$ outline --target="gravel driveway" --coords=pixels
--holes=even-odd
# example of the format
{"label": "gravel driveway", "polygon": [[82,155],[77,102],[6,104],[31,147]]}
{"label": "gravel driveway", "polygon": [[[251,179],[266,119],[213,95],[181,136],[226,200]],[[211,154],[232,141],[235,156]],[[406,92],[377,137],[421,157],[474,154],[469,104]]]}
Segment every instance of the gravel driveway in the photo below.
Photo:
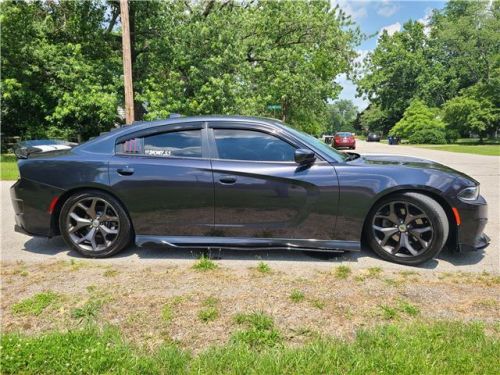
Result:
{"label": "gravel driveway", "polygon": [[[455,153],[403,146],[396,146],[358,141],[357,153],[396,154],[422,157],[440,162],[470,175],[481,183],[481,192],[489,204],[489,222],[485,231],[492,238],[492,244],[482,252],[455,254],[444,250],[439,258],[428,262],[419,268],[440,271],[456,271],[479,272],[484,271],[498,273],[500,266],[500,157]],[[265,260],[275,269],[300,271],[305,268],[322,270],[329,269],[334,265],[345,264],[355,268],[380,267],[387,269],[404,269],[408,267],[393,264],[380,260],[367,249],[359,253],[349,253],[327,259],[323,257],[312,257],[301,252],[271,251],[227,251],[211,253],[220,259],[221,265],[231,268],[245,268],[254,266],[259,260]],[[26,236],[13,232],[14,216],[9,195],[9,188],[13,182],[1,182],[1,261],[10,262],[22,261],[28,263],[53,261],[59,259],[71,259],[80,257],[74,251],[70,251],[61,238],[47,239]],[[147,264],[179,265],[192,262],[199,254],[186,250],[152,250],[133,247],[112,258],[100,260],[91,260],[91,262],[107,264],[123,264],[132,265],[136,263]]]}

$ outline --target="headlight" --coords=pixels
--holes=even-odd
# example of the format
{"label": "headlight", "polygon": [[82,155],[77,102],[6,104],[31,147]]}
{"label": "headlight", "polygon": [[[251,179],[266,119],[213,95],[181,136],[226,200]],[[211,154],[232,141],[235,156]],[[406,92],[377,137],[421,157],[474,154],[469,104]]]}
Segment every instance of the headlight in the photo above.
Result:
{"label": "headlight", "polygon": [[458,194],[458,198],[463,201],[476,201],[479,196],[480,191],[479,184],[478,186],[465,188]]}

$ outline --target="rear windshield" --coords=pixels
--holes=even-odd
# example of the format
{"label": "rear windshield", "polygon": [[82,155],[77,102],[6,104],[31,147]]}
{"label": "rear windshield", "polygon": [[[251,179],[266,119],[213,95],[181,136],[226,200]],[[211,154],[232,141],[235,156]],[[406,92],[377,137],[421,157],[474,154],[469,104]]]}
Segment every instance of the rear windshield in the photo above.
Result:
{"label": "rear windshield", "polygon": [[352,136],[352,133],[348,132],[340,132],[335,134],[338,136],[343,137],[347,137]]}

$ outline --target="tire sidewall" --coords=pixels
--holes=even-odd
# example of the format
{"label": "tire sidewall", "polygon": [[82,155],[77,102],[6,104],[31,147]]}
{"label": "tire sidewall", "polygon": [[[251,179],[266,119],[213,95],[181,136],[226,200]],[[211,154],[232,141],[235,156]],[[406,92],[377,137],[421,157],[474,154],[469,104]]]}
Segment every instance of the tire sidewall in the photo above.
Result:
{"label": "tire sidewall", "polygon": [[[61,235],[67,244],[73,249],[85,257],[100,258],[108,257],[117,253],[129,245],[133,237],[133,233],[130,221],[128,215],[119,201],[109,194],[96,190],[87,190],[75,194],[69,197],[63,204],[59,217],[59,227]],[[110,247],[104,250],[96,251],[91,251],[83,249],[74,244],[69,235],[66,224],[69,211],[75,203],[82,199],[89,198],[92,197],[100,198],[105,200],[111,204],[115,210],[120,220],[120,227],[117,239]]]}
{"label": "tire sidewall", "polygon": [[[430,206],[427,201],[429,199],[438,204],[436,201],[429,197],[421,194],[406,194],[404,193],[391,196],[382,200],[375,205],[370,212],[366,228],[366,232],[370,247],[377,255],[386,260],[397,263],[407,265],[418,265],[427,261],[438,255],[442,249],[448,237],[448,227],[444,227],[440,213],[435,211],[435,207]],[[431,223],[433,228],[433,235],[432,242],[429,248],[421,254],[413,257],[397,257],[386,252],[379,244],[376,239],[372,228],[374,216],[379,209],[393,201],[399,201],[411,203],[423,211]],[[425,200],[420,200],[415,196],[422,196],[426,198]],[[446,214],[443,219],[447,219]]]}

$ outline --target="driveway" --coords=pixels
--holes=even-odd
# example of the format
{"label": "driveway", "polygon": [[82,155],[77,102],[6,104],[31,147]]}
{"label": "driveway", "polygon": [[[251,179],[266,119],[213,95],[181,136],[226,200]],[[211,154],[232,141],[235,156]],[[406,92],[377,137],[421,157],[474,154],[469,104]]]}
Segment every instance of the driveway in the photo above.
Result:
{"label": "driveway", "polygon": [[[430,159],[445,164],[470,175],[481,183],[481,192],[489,204],[489,222],[485,232],[492,238],[492,243],[485,251],[456,254],[446,250],[441,253],[438,259],[430,261],[419,267],[423,270],[480,272],[484,271],[498,273],[500,265],[500,157],[455,153],[403,146],[397,146],[359,141],[357,152],[364,153],[409,155]],[[404,269],[409,267],[397,265],[380,260],[367,249],[357,253],[348,253],[338,256],[322,255],[312,256],[299,252],[275,251],[213,251],[211,255],[219,259],[221,266],[232,268],[242,268],[253,267],[260,260],[266,261],[275,269],[286,272],[293,270],[299,273],[303,270],[326,270],[336,265],[343,264],[356,268],[381,267],[385,269]],[[79,258],[78,254],[69,250],[61,238],[45,239],[26,236],[13,231],[14,217],[9,195],[9,188],[13,182],[1,182],[1,261],[6,262],[22,261],[27,263],[38,262],[49,262]],[[155,264],[168,266],[192,263],[199,254],[188,250],[154,250],[133,247],[109,259],[89,260],[89,262],[108,264]]]}

